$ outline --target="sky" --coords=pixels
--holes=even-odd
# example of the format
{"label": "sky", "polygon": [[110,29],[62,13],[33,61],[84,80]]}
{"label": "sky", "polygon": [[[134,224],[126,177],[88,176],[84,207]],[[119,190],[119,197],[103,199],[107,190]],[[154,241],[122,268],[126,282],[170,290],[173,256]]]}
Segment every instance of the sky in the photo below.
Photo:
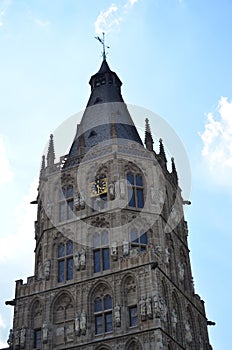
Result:
{"label": "sky", "polygon": [[[90,92],[88,83],[90,76],[98,71],[101,63],[101,48],[99,42],[93,38],[105,31],[108,48],[107,60],[112,70],[116,71],[123,83],[122,92],[124,99],[129,104],[141,106],[161,116],[175,132],[184,145],[191,168],[191,192],[188,199],[192,202],[186,213],[189,227],[189,247],[196,292],[204,299],[208,319],[216,322],[216,327],[209,327],[210,340],[214,350],[231,350],[231,315],[232,263],[231,257],[232,236],[230,226],[232,199],[232,183],[231,179],[232,161],[232,57],[231,22],[232,4],[230,0],[213,1],[187,0],[97,0],[0,0],[0,162],[1,166],[0,187],[0,330],[0,347],[5,346],[12,323],[12,307],[5,306],[4,302],[14,297],[15,280],[34,275],[34,221],[36,217],[36,207],[29,204],[37,195],[38,177],[43,151],[50,134],[69,117],[85,108]],[[140,132],[144,132],[144,120],[148,115],[134,121]],[[151,116],[150,123],[155,137],[159,138],[157,126]],[[177,157],[169,148],[169,155]]]}

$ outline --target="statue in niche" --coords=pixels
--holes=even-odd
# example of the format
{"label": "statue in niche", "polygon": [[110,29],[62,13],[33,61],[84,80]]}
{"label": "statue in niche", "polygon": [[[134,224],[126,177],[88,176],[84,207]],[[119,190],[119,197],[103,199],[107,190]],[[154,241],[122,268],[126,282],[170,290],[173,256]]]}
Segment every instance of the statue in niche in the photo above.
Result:
{"label": "statue in niche", "polygon": [[80,208],[83,209],[85,208],[85,202],[82,196],[80,196]]}
{"label": "statue in niche", "polygon": [[147,315],[149,319],[152,319],[153,316],[152,311],[152,301],[151,297],[147,297],[146,302],[146,309]]}
{"label": "statue in niche", "polygon": [[166,322],[167,318],[167,306],[163,297],[154,297],[154,301],[155,315],[156,318],[160,318],[163,322]]}
{"label": "statue in niche", "polygon": [[166,247],[164,251],[164,262],[166,266],[168,266],[170,261],[170,252],[168,247]]}
{"label": "statue in niche", "polygon": [[162,336],[160,333],[157,337],[156,343],[155,346],[155,350],[163,350],[164,348],[163,343]]}
{"label": "statue in niche", "polygon": [[44,222],[45,218],[45,211],[43,207],[41,209],[41,222]]}
{"label": "statue in niche", "polygon": [[42,337],[43,343],[47,343],[48,339],[48,325],[46,321],[46,319],[43,323],[42,328]]}
{"label": "statue in niche", "polygon": [[53,204],[52,202],[48,202],[47,205],[46,209],[46,213],[49,218],[51,218],[52,214]]}
{"label": "statue in niche", "polygon": [[188,345],[189,344],[191,343],[193,339],[190,325],[190,324],[188,320],[185,324],[185,339]]}
{"label": "statue in niche", "polygon": [[86,252],[84,248],[81,248],[79,252],[80,267],[82,270],[85,269],[86,265]]}
{"label": "statue in niche", "polygon": [[7,345],[8,343],[9,347],[12,347],[13,346],[13,342],[14,336],[13,331],[14,330],[10,329],[9,338],[8,336]]}
{"label": "statue in niche", "polygon": [[129,242],[127,241],[123,241],[123,255],[125,256],[129,255]]}
{"label": "statue in niche", "polygon": [[118,249],[117,246],[117,242],[113,242],[111,248],[111,256],[113,256],[113,260],[117,260]]}
{"label": "statue in niche", "polygon": [[84,335],[86,334],[86,312],[84,311],[82,311],[80,319],[80,326],[81,334]]}
{"label": "statue in niche", "polygon": [[178,320],[177,317],[177,313],[174,307],[173,310],[171,312],[171,321],[173,330],[176,332],[176,328]]}
{"label": "statue in niche", "polygon": [[141,318],[143,321],[146,320],[146,301],[144,296],[143,296],[139,303],[140,307],[140,310]]}
{"label": "statue in niche", "polygon": [[162,206],[163,206],[165,201],[165,197],[163,189],[159,189],[158,194],[159,192],[158,198],[159,196],[159,205]]}
{"label": "statue in niche", "polygon": [[74,264],[77,270],[79,271],[80,269],[80,257],[79,252],[76,252],[74,255]]}
{"label": "statue in niche", "polygon": [[160,245],[156,245],[154,248],[154,253],[158,255],[161,255],[162,251],[162,247]]}
{"label": "statue in niche", "polygon": [[44,266],[44,276],[47,281],[50,277],[50,267],[51,263],[49,259],[47,259],[46,261],[45,259]]}
{"label": "statue in niche", "polygon": [[76,336],[80,336],[80,330],[81,332],[80,325],[80,318],[79,314],[76,314],[75,321],[75,334]]}
{"label": "statue in niche", "polygon": [[178,272],[179,280],[183,282],[184,278],[185,271],[184,268],[184,263],[183,263],[179,261],[178,264]]}
{"label": "statue in niche", "polygon": [[81,194],[77,193],[74,198],[74,204],[75,208],[79,208],[80,206],[80,195]]}
{"label": "statue in niche", "polygon": [[120,307],[121,306],[117,305],[116,306],[114,310],[115,323],[117,327],[120,327],[121,323]]}
{"label": "statue in niche", "polygon": [[199,338],[199,350],[204,350],[203,341],[201,335]]}
{"label": "statue in niche", "polygon": [[23,327],[20,332],[20,348],[24,348],[25,347],[26,339],[26,329],[27,328]]}
{"label": "statue in niche", "polygon": [[21,331],[18,329],[15,331],[14,338],[15,342],[14,340],[15,346],[17,348],[19,348],[20,344],[20,335]]}
{"label": "statue in niche", "polygon": [[109,187],[109,196],[110,200],[116,199],[115,198],[115,186],[114,182],[110,182]]}
{"label": "statue in niche", "polygon": [[157,194],[155,189],[153,186],[150,188],[150,192],[151,202],[152,204],[156,204],[157,200]]}
{"label": "statue in niche", "polygon": [[126,188],[125,181],[127,180],[120,180],[119,184],[120,196],[121,199],[124,199],[126,195]]}
{"label": "statue in niche", "polygon": [[170,219],[171,219],[173,224],[176,225],[178,224],[179,220],[178,210],[177,210],[176,206],[173,206],[170,214]]}

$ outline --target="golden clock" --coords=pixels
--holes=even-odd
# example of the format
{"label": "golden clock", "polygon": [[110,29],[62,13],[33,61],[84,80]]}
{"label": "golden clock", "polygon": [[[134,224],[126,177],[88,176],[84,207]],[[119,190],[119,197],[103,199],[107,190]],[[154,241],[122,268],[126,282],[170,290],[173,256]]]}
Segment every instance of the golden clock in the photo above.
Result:
{"label": "golden clock", "polygon": [[96,181],[91,182],[90,185],[90,197],[94,197],[99,196],[103,194],[107,193],[108,189],[108,187],[107,178],[98,178],[94,180]]}

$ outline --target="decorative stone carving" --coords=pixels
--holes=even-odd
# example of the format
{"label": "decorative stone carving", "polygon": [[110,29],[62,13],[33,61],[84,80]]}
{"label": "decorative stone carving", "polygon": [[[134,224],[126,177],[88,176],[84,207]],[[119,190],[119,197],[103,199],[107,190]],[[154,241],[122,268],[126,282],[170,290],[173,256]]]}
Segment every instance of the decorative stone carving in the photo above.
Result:
{"label": "decorative stone carving", "polygon": [[155,350],[163,350],[164,348],[162,336],[160,333],[156,338],[155,346]]}
{"label": "decorative stone carving", "polygon": [[157,193],[154,187],[153,186],[150,188],[150,192],[151,204],[156,204],[157,200],[156,196],[157,198]]}
{"label": "decorative stone carving", "polygon": [[115,198],[115,186],[114,182],[110,182],[109,187],[109,196],[110,200],[116,199]]}
{"label": "decorative stone carving", "polygon": [[46,213],[49,218],[51,218],[53,209],[53,203],[52,202],[48,202],[46,208]]}
{"label": "decorative stone carving", "polygon": [[151,319],[153,318],[152,307],[152,301],[151,297],[147,297],[146,300],[146,310],[148,318]]}
{"label": "decorative stone carving", "polygon": [[11,328],[9,334],[8,338],[7,343],[9,346],[9,347],[13,346],[13,342],[14,336],[13,331]]}
{"label": "decorative stone carving", "polygon": [[178,208],[177,210],[176,206],[175,204],[172,208],[170,215],[170,217],[172,224],[177,225],[179,223],[179,219]]}
{"label": "decorative stone carving", "polygon": [[44,266],[44,276],[47,281],[50,277],[50,267],[51,263],[49,259],[47,259],[46,261],[45,259]]}
{"label": "decorative stone carving", "polygon": [[183,263],[179,261],[178,264],[178,273],[179,279],[182,283],[184,279],[185,270],[184,269],[184,263]]}
{"label": "decorative stone carving", "polygon": [[79,271],[80,269],[80,258],[78,250],[74,255],[74,264],[77,270]]}
{"label": "decorative stone carving", "polygon": [[113,242],[111,248],[111,255],[113,258],[113,260],[117,260],[118,251],[117,242]]}
{"label": "decorative stone carving", "polygon": [[154,306],[155,316],[156,318],[160,318],[163,322],[166,322],[167,318],[167,306],[163,297],[154,297]]}
{"label": "decorative stone carving", "polygon": [[123,255],[125,256],[129,255],[129,242],[127,241],[123,241]]}
{"label": "decorative stone carving", "polygon": [[84,335],[86,334],[86,325],[87,327],[86,318],[86,312],[84,311],[82,311],[80,318],[80,326],[81,334]]}
{"label": "decorative stone carving", "polygon": [[154,253],[158,255],[161,255],[162,251],[162,247],[160,245],[156,245],[154,248]]}
{"label": "decorative stone carving", "polygon": [[74,328],[75,326],[75,334],[76,336],[80,336],[81,329],[80,328],[80,318],[79,314],[76,314]]}
{"label": "decorative stone carving", "polygon": [[42,328],[42,337],[43,343],[47,343],[48,339],[48,325],[46,321],[46,319],[43,323]]}
{"label": "decorative stone carving", "polygon": [[20,331],[20,347],[22,350],[25,346],[26,342],[26,329],[24,326]]}
{"label": "decorative stone carving", "polygon": [[85,202],[83,198],[80,193],[77,193],[74,198],[74,207],[78,210],[84,209],[85,207]]}
{"label": "decorative stone carving", "polygon": [[114,311],[114,313],[115,323],[117,327],[120,327],[121,323],[121,322],[120,306],[118,305],[116,305]]}
{"label": "decorative stone carving", "polygon": [[143,296],[139,303],[140,308],[140,312],[142,321],[146,320],[146,301],[144,296]]}

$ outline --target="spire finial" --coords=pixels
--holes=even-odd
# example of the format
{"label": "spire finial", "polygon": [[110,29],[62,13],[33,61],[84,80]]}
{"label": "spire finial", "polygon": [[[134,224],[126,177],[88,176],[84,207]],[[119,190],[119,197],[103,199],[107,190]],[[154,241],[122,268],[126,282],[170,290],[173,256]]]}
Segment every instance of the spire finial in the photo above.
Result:
{"label": "spire finial", "polygon": [[159,142],[159,154],[161,158],[164,163],[168,163],[167,162],[166,156],[163,144],[163,141],[160,137]]}
{"label": "spire finial", "polygon": [[106,46],[105,41],[105,34],[103,31],[102,36],[102,38],[101,38],[98,36],[94,38],[96,39],[102,44],[103,48],[102,57],[103,57],[103,61],[106,60],[106,54],[107,56],[105,49],[110,47],[108,46]]}
{"label": "spire finial", "polygon": [[172,156],[171,160],[172,166],[172,173],[174,177],[176,184],[178,181],[178,177],[175,164],[174,158]]}
{"label": "spire finial", "polygon": [[51,166],[54,165],[55,158],[54,145],[53,136],[51,133],[50,137],[48,149],[47,158],[47,166]]}
{"label": "spire finial", "polygon": [[151,151],[153,151],[153,146],[154,142],[152,136],[150,127],[149,120],[147,117],[145,120],[145,144],[147,149]]}

